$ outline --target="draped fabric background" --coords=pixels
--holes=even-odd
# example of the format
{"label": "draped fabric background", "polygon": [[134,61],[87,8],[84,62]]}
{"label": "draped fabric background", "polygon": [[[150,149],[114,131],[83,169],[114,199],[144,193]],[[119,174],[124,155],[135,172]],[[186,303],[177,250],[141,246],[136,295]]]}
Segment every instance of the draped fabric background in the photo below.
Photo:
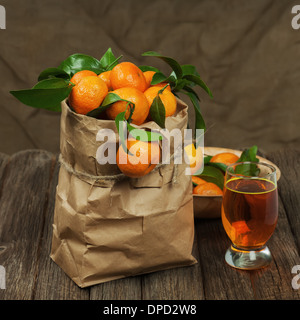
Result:
{"label": "draped fabric background", "polygon": [[[6,30],[0,30],[0,152],[11,154],[20,150],[38,148],[59,153],[59,130],[60,114],[28,107],[23,105],[10,95],[9,91],[33,87],[41,70],[50,67],[55,67],[70,54],[83,53],[100,58],[109,46],[116,55],[123,55],[123,61],[129,60],[139,65],[147,64],[159,67],[168,74],[170,69],[158,59],[140,56],[143,52],[153,50],[174,58],[182,64],[194,64],[214,95],[212,100],[199,88],[202,112],[209,128],[205,136],[205,145],[239,149],[256,144],[263,151],[277,150],[287,145],[295,147],[300,145],[299,121],[300,117],[300,30],[294,30],[291,25],[292,15],[291,10],[299,1],[276,0],[93,0],[1,0],[0,4],[6,8]],[[194,116],[191,110],[190,119]]]}

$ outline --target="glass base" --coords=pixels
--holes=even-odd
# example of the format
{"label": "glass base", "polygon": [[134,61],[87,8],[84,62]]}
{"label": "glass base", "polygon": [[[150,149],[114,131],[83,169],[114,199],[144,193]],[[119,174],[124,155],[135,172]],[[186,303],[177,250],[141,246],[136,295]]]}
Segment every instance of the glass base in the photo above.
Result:
{"label": "glass base", "polygon": [[225,254],[225,261],[231,266],[238,269],[247,270],[251,270],[256,269],[263,268],[267,266],[271,263],[272,259],[272,255],[267,246],[258,249],[252,250],[247,250],[236,248],[232,244]]}

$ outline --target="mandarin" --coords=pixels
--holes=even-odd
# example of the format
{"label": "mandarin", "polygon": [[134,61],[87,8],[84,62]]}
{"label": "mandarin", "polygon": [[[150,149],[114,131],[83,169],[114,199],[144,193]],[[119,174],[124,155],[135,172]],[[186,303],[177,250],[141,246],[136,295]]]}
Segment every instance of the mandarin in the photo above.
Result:
{"label": "mandarin", "polygon": [[205,182],[207,183],[200,184],[193,188],[193,194],[208,196],[216,196],[223,195],[223,191],[216,185],[215,184],[210,182]]}
{"label": "mandarin", "polygon": [[136,178],[144,176],[154,169],[159,162],[161,155],[159,143],[155,142],[145,142],[130,138],[125,141],[125,145],[131,154],[127,154],[127,153],[120,144],[117,154],[117,164],[121,172],[123,172],[127,176],[134,178]]}
{"label": "mandarin", "polygon": [[[129,87],[120,88],[110,92],[117,94],[121,98],[131,102],[135,105],[134,111],[132,115],[132,123],[137,125],[141,125],[146,119],[148,115],[149,111],[149,105],[144,93],[137,89]],[[127,101],[117,101],[110,106],[106,111],[106,113],[109,119],[114,120],[119,113],[125,111],[127,107]],[[128,108],[125,115],[125,118],[128,119],[130,112],[129,108]]]}
{"label": "mandarin", "polygon": [[194,174],[202,167],[203,163],[203,154],[202,150],[200,146],[196,149],[194,144],[192,143],[184,147],[185,156],[186,155],[188,159],[186,161],[188,160],[190,166],[191,174],[192,175]]}
{"label": "mandarin", "polygon": [[169,85],[164,89],[170,91],[171,93],[171,87],[169,83],[165,82],[160,82],[162,83],[159,83],[152,86],[158,87],[162,89],[163,88],[167,85]]}
{"label": "mandarin", "polygon": [[192,176],[192,182],[197,185],[203,184],[208,182],[206,181],[201,178],[197,176]]}
{"label": "mandarin", "polygon": [[145,91],[147,87],[147,83],[143,73],[136,65],[130,62],[124,62],[117,64],[111,71],[110,79],[112,88],[114,90],[125,87],[132,87],[137,89],[143,92]]}
{"label": "mandarin", "polygon": [[[171,116],[176,112],[177,104],[176,99],[174,95],[171,91],[165,89],[162,93],[158,94],[165,108],[165,116],[167,117]],[[149,107],[151,106],[154,99],[162,88],[160,86],[156,86],[154,85],[147,89],[144,93],[148,101],[149,105]]]}
{"label": "mandarin", "polygon": [[[151,84],[151,83],[153,76],[156,72],[152,71],[145,71],[144,73],[143,71],[147,84],[147,88],[154,85],[152,85]],[[164,82],[160,82],[162,83],[155,84],[155,86],[162,88],[168,84],[169,83]],[[166,88],[166,90],[172,91],[171,90],[171,88],[169,84]]]}
{"label": "mandarin", "polygon": [[108,88],[109,91],[112,90],[111,82],[110,78],[111,74],[111,70],[107,71],[106,71],[99,74],[98,77],[103,80],[106,84]]}
{"label": "mandarin", "polygon": [[82,79],[78,84],[73,87],[71,92],[69,96],[69,102],[71,106],[77,113],[82,114],[86,114],[91,111],[100,106],[108,92],[108,88],[103,80],[96,76],[87,76]]}
{"label": "mandarin", "polygon": [[89,70],[82,70],[74,74],[72,78],[71,77],[70,82],[76,85],[85,77],[90,76],[96,76],[98,75],[94,72]]}
{"label": "mandarin", "polygon": [[232,153],[228,152],[222,152],[224,153],[219,153],[213,156],[210,160],[210,162],[218,163],[222,163],[228,166],[238,161],[239,157],[236,155]]}
{"label": "mandarin", "polygon": [[150,87],[153,76],[156,72],[154,71],[147,71],[143,72],[143,73],[146,80],[147,86],[148,89]]}

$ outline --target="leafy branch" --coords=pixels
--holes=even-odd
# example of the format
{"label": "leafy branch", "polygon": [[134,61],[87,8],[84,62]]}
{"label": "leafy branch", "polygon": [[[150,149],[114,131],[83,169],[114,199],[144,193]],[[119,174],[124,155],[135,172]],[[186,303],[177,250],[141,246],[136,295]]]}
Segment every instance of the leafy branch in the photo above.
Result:
{"label": "leafy branch", "polygon": [[32,107],[45,109],[60,112],[61,110],[60,103],[68,97],[74,85],[69,81],[75,73],[82,70],[89,70],[99,74],[105,71],[111,70],[118,62],[122,57],[120,55],[117,59],[112,52],[111,48],[109,48],[100,60],[84,54],[73,54],[66,59],[57,67],[48,68],[42,71],[38,77],[38,82],[34,87],[30,89],[10,91],[12,95],[24,104]]}
{"label": "leafy branch", "polygon": [[[195,128],[205,130],[206,126],[200,108],[200,99],[196,92],[194,91],[193,87],[197,85],[201,87],[211,98],[213,97],[212,93],[208,87],[202,79],[196,69],[194,65],[180,65],[177,61],[172,58],[162,55],[154,51],[149,51],[142,54],[142,56],[155,57],[159,58],[165,62],[171,67],[172,71],[169,76],[165,76],[162,72],[158,71],[157,70],[152,79],[151,84],[154,85],[162,82],[166,82],[170,83],[172,91],[176,96],[178,92],[183,93],[189,97],[193,105],[195,112]],[[146,69],[144,65],[141,70]]]}

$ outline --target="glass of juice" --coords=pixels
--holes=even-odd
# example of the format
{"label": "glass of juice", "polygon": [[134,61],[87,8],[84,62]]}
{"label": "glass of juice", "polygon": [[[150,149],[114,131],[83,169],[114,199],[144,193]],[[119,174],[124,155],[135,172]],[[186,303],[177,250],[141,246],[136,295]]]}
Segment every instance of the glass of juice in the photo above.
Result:
{"label": "glass of juice", "polygon": [[225,261],[231,266],[240,269],[248,270],[266,267],[272,261],[272,257],[266,243],[273,233],[277,224],[278,216],[278,201],[276,171],[274,167],[266,163],[246,162],[240,162],[227,167],[225,178],[224,194],[222,204],[222,221],[224,228],[232,243],[225,255]]}

